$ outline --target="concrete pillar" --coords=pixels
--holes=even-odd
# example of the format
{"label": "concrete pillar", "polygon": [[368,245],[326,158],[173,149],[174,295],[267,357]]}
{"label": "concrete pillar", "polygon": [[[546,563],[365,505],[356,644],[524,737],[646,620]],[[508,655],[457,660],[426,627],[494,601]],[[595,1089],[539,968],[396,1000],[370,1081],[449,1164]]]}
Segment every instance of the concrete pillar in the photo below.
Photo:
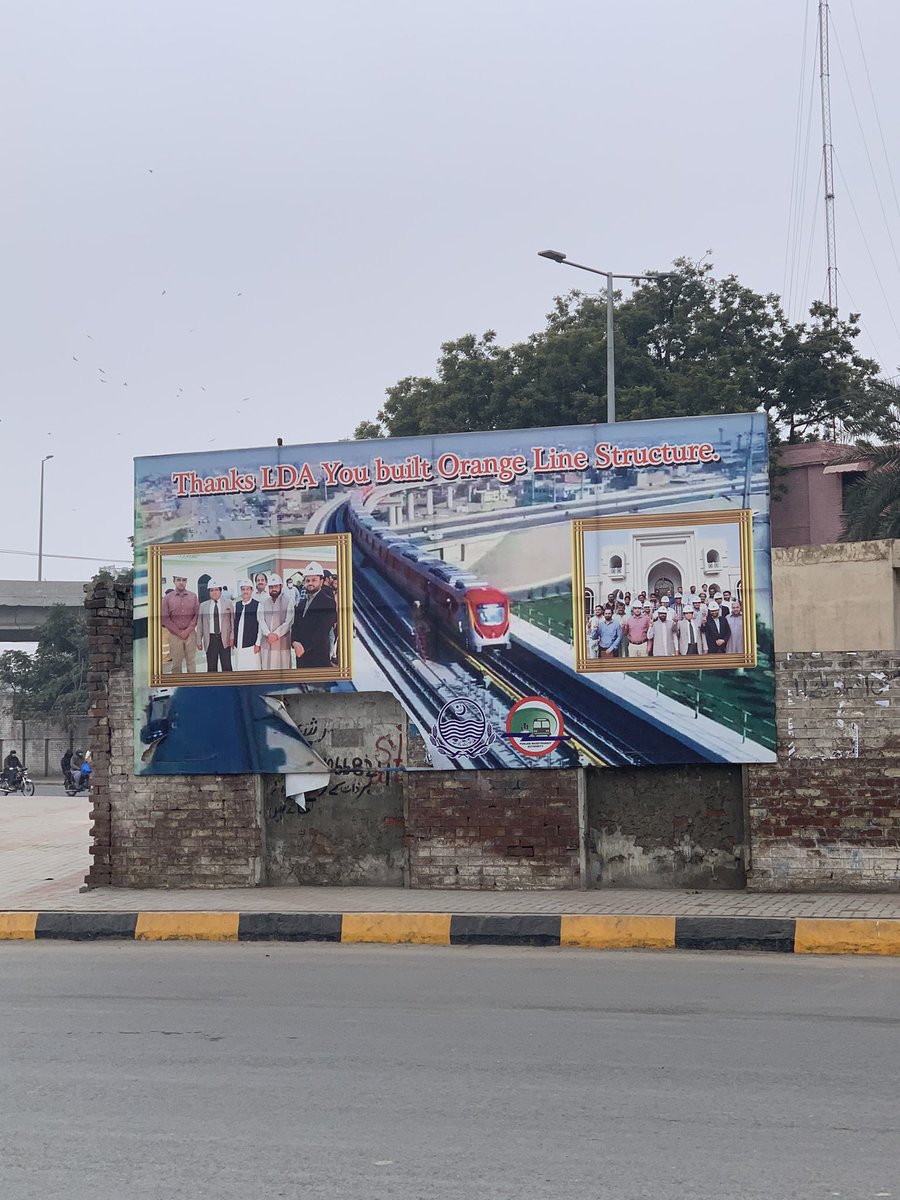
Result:
{"label": "concrete pillar", "polygon": [[390,527],[396,527],[399,523],[399,517],[401,509],[399,504],[390,503],[388,510],[388,522]]}
{"label": "concrete pillar", "polygon": [[416,495],[414,491],[410,490],[407,494],[407,520],[410,524],[414,522],[415,518],[415,505]]}
{"label": "concrete pillar", "polygon": [[448,510],[453,510],[455,506],[455,485],[448,483],[446,491],[446,500]]}
{"label": "concrete pillar", "polygon": [[433,488],[426,489],[426,515],[430,517],[434,515],[434,492]]}

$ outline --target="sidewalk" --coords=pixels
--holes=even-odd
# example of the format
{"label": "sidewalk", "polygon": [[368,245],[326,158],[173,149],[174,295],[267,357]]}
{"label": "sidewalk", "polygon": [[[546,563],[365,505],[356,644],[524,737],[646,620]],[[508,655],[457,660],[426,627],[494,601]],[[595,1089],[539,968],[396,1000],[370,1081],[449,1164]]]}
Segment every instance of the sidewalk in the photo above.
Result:
{"label": "sidewalk", "polygon": [[90,820],[89,816],[90,804],[87,797],[68,798],[60,785],[36,781],[36,795],[30,799],[17,794],[0,798],[0,909],[46,905],[52,908],[69,896],[77,898],[90,862],[88,851]]}
{"label": "sidewalk", "polygon": [[900,954],[900,894],[789,894],[625,888],[526,892],[432,890],[374,887],[293,887],[232,889],[101,889],[80,891],[89,861],[87,801],[47,795],[8,799],[0,812],[0,937],[180,937],[229,940],[275,937],[300,940],[515,944],[769,949]]}
{"label": "sidewalk", "polygon": [[900,894],[756,894],[743,891],[693,892],[647,889],[612,889],[518,892],[443,890],[370,887],[292,887],[233,889],[127,889],[105,888],[79,893],[83,871],[53,881],[7,887],[0,883],[0,909],[87,912],[110,911],[340,913],[454,913],[508,915],[538,914],[757,917],[775,918],[808,917],[836,919],[900,919]]}

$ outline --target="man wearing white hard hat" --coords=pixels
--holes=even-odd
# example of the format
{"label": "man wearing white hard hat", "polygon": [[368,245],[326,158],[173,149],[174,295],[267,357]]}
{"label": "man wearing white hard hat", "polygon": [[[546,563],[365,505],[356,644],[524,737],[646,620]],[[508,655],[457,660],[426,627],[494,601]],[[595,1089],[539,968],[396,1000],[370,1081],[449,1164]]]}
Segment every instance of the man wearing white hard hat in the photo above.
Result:
{"label": "man wearing white hard hat", "polygon": [[196,669],[196,629],[199,616],[199,600],[197,595],[187,589],[187,576],[176,573],[173,577],[174,590],[163,597],[161,612],[161,621],[168,634],[171,661],[165,664],[164,669],[167,673],[180,673],[184,670],[192,674]]}
{"label": "man wearing white hard hat", "polygon": [[290,630],[293,610],[287,597],[284,593],[282,577],[277,574],[270,574],[268,578],[268,594],[260,603],[257,616],[259,625],[258,642],[260,649],[260,670],[289,670],[291,665]]}
{"label": "man wearing white hard hat", "polygon": [[722,654],[726,653],[726,647],[731,632],[728,619],[721,612],[719,603],[715,599],[711,599],[708,606],[708,614],[704,628],[708,652],[712,654],[717,653]]}
{"label": "man wearing white hard hat", "polygon": [[304,570],[305,599],[299,600],[295,608],[291,638],[296,658],[296,666],[300,669],[330,667],[330,634],[337,621],[337,608],[331,589],[324,587],[324,568],[319,562],[311,561]]}
{"label": "man wearing white hard hat", "polygon": [[200,605],[197,632],[198,649],[206,653],[207,673],[232,671],[231,651],[234,641],[234,609],[231,601],[223,597],[223,586],[219,581],[210,580],[207,586],[209,598]]}
{"label": "man wearing white hard hat", "polygon": [[675,623],[670,617],[668,606],[661,604],[656,613],[656,618],[652,623],[648,631],[648,637],[650,641],[650,654],[654,657],[667,657],[675,655]]}
{"label": "man wearing white hard hat", "polygon": [[706,653],[705,639],[697,622],[697,613],[693,605],[685,602],[683,609],[683,616],[677,627],[676,642],[676,649],[678,654],[686,656],[698,656]]}
{"label": "man wearing white hard hat", "polygon": [[631,613],[623,625],[623,632],[628,640],[628,657],[647,657],[648,651],[647,640],[648,632],[651,622],[649,611],[645,612],[640,600],[635,600],[631,607]]}
{"label": "man wearing white hard hat", "polygon": [[258,617],[259,603],[253,592],[253,584],[249,578],[238,580],[238,590],[240,598],[235,605],[234,616],[235,633],[234,656],[234,669],[238,671],[258,670],[260,665],[261,648],[258,643],[259,626]]}

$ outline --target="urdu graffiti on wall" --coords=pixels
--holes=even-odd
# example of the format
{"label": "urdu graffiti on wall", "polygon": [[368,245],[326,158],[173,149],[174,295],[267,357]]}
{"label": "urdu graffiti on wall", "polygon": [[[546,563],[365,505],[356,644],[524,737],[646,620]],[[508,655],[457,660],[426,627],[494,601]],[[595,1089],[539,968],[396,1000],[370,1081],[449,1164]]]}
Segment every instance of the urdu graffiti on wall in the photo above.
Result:
{"label": "urdu graffiti on wall", "polygon": [[136,460],[135,721],[139,731],[155,730],[139,747],[139,772],[291,772],[316,743],[262,702],[295,691],[328,692],[389,692],[399,700],[435,769],[648,765],[688,762],[762,762],[774,760],[774,705],[766,420],[762,413],[719,417],[596,425],[170,455]]}

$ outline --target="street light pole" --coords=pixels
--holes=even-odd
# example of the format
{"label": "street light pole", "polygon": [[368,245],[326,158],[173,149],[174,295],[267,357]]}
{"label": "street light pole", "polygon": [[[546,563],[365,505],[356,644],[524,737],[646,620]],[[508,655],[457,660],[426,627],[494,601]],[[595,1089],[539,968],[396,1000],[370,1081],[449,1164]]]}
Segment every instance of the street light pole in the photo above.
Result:
{"label": "street light pole", "polygon": [[44,490],[45,464],[48,460],[53,458],[54,454],[49,454],[42,459],[41,464],[40,494],[39,513],[39,536],[38,549],[37,580],[42,582],[43,535],[44,507]]}
{"label": "street light pole", "polygon": [[564,253],[554,250],[543,250],[537,254],[552,261],[603,276],[606,280],[607,304],[607,423],[616,423],[615,376],[614,319],[613,287],[615,279],[640,280],[652,280],[670,277],[674,272],[657,272],[645,274],[617,273],[602,270],[572,261]]}
{"label": "street light pole", "polygon": [[607,272],[607,422],[611,424],[616,422],[615,379],[614,317],[613,286],[614,277],[612,273]]}

